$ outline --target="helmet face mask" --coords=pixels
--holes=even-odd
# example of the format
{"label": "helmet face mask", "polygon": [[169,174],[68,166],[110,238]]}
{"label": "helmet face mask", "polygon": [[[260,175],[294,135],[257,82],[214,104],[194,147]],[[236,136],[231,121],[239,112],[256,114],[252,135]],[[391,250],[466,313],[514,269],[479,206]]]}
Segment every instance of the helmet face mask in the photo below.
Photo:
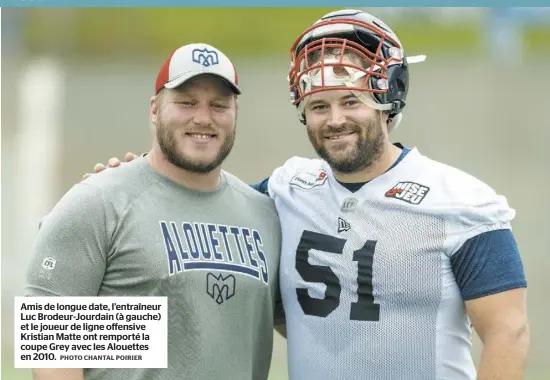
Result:
{"label": "helmet face mask", "polygon": [[291,63],[288,77],[292,102],[298,109],[301,121],[303,122],[303,104],[306,96],[323,91],[348,89],[366,104],[375,109],[388,112],[390,119],[399,114],[404,107],[408,90],[408,65],[403,48],[395,33],[380,20],[364,12],[353,10],[345,10],[330,13],[318,21],[299,36],[291,47]]}

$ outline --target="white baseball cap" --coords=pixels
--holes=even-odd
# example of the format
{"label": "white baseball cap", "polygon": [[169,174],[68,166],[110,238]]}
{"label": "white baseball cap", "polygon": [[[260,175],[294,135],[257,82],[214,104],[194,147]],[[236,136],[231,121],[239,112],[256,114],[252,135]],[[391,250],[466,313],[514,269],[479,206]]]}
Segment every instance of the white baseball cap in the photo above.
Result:
{"label": "white baseball cap", "polygon": [[157,95],[162,88],[167,88],[172,89],[178,87],[186,81],[201,74],[210,74],[218,76],[227,81],[230,86],[236,94],[241,94],[241,90],[238,86],[238,77],[234,66],[227,56],[218,49],[210,45],[202,43],[193,43],[181,47],[172,52],[161,67],[156,80],[155,91]]}

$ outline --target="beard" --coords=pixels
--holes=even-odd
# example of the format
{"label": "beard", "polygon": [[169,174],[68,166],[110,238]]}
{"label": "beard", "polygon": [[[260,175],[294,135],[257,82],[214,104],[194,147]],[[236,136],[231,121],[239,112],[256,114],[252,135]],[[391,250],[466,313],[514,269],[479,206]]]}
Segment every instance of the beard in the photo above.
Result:
{"label": "beard", "polygon": [[230,153],[234,144],[236,128],[232,134],[227,134],[216,156],[210,160],[198,160],[178,151],[176,134],[181,133],[181,129],[171,128],[164,124],[159,113],[158,118],[156,135],[158,143],[163,154],[168,161],[174,165],[180,168],[193,173],[204,174],[208,173],[220,166]]}
{"label": "beard", "polygon": [[[313,147],[319,156],[328,163],[333,170],[342,173],[353,173],[370,167],[383,153],[384,135],[380,113],[377,113],[375,117],[366,121],[365,123],[349,123],[336,127],[328,127],[321,129],[316,133],[307,126],[308,137]],[[354,132],[358,138],[350,149],[347,143],[344,149],[348,151],[346,154],[331,154],[324,146],[325,139],[323,134],[328,133]]]}

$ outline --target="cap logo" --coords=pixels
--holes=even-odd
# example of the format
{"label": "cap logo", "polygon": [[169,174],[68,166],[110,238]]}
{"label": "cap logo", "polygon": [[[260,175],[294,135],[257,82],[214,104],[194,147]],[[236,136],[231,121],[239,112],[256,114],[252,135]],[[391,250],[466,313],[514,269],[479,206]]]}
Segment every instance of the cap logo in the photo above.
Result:
{"label": "cap logo", "polygon": [[201,49],[195,48],[192,52],[192,60],[197,63],[207,67],[218,64],[219,62],[218,53],[213,50],[208,50],[207,48]]}

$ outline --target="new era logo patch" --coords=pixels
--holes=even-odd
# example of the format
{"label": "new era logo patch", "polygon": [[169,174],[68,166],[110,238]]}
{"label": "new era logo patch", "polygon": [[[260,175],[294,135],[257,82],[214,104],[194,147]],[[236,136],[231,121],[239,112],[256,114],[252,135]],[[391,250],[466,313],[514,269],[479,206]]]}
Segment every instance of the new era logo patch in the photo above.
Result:
{"label": "new era logo patch", "polygon": [[342,218],[340,216],[338,219],[338,233],[344,232],[350,230],[351,228],[351,224]]}
{"label": "new era logo patch", "polygon": [[389,198],[393,198],[397,199],[413,204],[417,205],[423,200],[430,190],[429,187],[424,186],[417,183],[411,182],[400,182],[391,189],[386,192],[385,196]]}

